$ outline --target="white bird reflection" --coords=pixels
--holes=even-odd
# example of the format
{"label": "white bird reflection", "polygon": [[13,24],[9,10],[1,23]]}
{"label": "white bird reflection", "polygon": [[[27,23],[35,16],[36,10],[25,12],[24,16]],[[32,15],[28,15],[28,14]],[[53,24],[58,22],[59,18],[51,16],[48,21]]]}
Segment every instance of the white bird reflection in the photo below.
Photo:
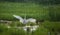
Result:
{"label": "white bird reflection", "polygon": [[36,25],[34,26],[30,26],[18,27],[14,27],[8,26],[8,28],[13,28],[22,29],[27,32],[27,31],[30,32],[37,30],[37,28],[40,26]]}
{"label": "white bird reflection", "polygon": [[14,17],[18,19],[21,23],[25,24],[29,22],[36,23],[36,19],[31,18],[27,19],[25,18],[23,19],[22,17],[15,15],[13,15]]}
{"label": "white bird reflection", "polygon": [[22,28],[24,29],[22,30],[27,31],[27,28],[29,28],[30,32],[34,31],[40,26],[37,25],[35,26],[26,26]]}

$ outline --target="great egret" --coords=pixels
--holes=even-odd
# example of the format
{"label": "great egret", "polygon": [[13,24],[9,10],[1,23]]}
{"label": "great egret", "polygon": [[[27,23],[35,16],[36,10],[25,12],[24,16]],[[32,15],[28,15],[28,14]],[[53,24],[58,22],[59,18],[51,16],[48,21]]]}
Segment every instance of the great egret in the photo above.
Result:
{"label": "great egret", "polygon": [[25,24],[29,22],[36,23],[36,19],[31,18],[27,19],[25,18],[23,19],[22,17],[15,15],[13,15],[14,17],[18,19],[21,23]]}

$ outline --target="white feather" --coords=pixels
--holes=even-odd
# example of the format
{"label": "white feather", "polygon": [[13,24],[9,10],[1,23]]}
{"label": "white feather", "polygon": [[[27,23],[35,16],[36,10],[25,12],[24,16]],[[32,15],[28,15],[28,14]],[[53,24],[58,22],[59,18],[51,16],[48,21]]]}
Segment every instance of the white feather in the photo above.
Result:
{"label": "white feather", "polygon": [[29,22],[36,23],[36,19],[30,18],[26,20]]}
{"label": "white feather", "polygon": [[20,20],[23,20],[23,18],[19,16],[15,15],[13,15],[14,17]]}
{"label": "white feather", "polygon": [[23,18],[19,16],[15,15],[12,15],[19,20],[20,20],[21,23],[23,23]]}

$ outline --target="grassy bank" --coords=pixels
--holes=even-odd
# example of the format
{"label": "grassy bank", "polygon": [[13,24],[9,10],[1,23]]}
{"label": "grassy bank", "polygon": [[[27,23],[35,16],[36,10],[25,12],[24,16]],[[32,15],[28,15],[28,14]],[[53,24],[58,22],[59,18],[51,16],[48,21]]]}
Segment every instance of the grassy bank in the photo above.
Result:
{"label": "grassy bank", "polygon": [[9,19],[13,20],[14,19],[12,15],[14,14],[24,17],[26,13],[27,17],[27,18],[32,17],[38,19],[36,18],[41,19],[42,19],[46,17],[47,17],[48,9],[48,7],[46,6],[40,5],[33,3],[19,3],[7,2],[0,2],[0,19],[4,19],[11,20]]}

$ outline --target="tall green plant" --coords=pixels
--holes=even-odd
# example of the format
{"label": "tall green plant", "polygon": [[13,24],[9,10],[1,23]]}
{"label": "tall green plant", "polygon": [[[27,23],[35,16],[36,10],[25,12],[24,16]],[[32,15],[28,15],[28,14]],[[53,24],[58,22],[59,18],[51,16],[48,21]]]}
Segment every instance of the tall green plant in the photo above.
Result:
{"label": "tall green plant", "polygon": [[56,21],[60,21],[60,15],[59,17],[60,13],[59,7],[54,7],[56,6],[52,7],[54,6],[50,7],[49,8],[49,17],[50,19],[48,20]]}

